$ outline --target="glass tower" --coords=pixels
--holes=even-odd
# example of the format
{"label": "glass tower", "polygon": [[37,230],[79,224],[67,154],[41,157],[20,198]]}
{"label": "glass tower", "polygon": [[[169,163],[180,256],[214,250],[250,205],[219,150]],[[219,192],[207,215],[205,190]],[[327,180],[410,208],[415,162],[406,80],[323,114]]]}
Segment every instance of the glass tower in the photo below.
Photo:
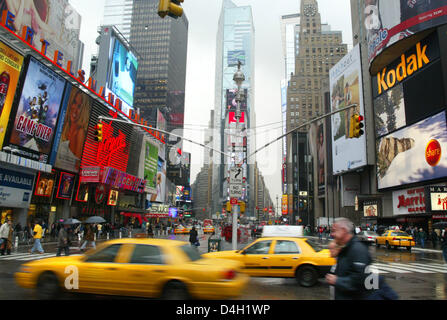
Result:
{"label": "glass tower", "polygon": [[216,78],[215,82],[214,143],[214,147],[227,153],[231,152],[232,136],[235,132],[235,123],[231,121],[231,114],[235,109],[231,107],[237,85],[232,79],[237,69],[237,62],[242,61],[241,69],[245,76],[245,80],[242,84],[242,89],[246,96],[246,102],[243,102],[244,124],[239,124],[240,128],[245,127],[247,136],[243,143],[246,147],[246,152],[236,152],[235,159],[227,158],[218,153],[214,153],[213,160],[213,197],[214,212],[221,212],[223,204],[228,200],[228,185],[227,180],[229,167],[236,161],[241,164],[246,183],[242,199],[247,203],[246,212],[254,211],[250,207],[254,202],[254,193],[250,191],[250,187],[254,191],[254,164],[254,159],[247,159],[247,155],[254,151],[255,147],[254,133],[248,129],[255,126],[254,101],[254,30],[251,6],[237,6],[229,0],[224,0],[219,21],[216,45]]}
{"label": "glass tower", "polygon": [[130,39],[131,25],[132,16],[133,0],[106,0],[105,3],[103,20],[101,25],[115,25],[117,28],[126,38],[128,40]]}

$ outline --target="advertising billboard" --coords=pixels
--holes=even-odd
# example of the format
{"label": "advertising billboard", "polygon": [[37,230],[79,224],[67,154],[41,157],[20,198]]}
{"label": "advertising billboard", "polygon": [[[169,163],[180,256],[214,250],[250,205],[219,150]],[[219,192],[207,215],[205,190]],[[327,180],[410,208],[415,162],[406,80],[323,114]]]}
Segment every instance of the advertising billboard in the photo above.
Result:
{"label": "advertising billboard", "polygon": [[245,65],[245,51],[243,50],[234,50],[232,51],[228,51],[227,55],[228,65],[229,67],[236,66],[238,65],[238,61],[240,61],[242,65]]}
{"label": "advertising billboard", "polygon": [[402,39],[409,37],[418,32],[447,23],[447,6],[445,1],[435,0],[370,0],[365,2],[364,15],[365,13],[365,27],[367,32],[368,54],[370,62],[385,49]]}
{"label": "advertising billboard", "polygon": [[10,130],[9,144],[19,147],[23,156],[36,160],[40,162],[47,163],[49,155],[51,151],[56,126],[65,85],[65,80],[45,66],[33,58],[30,58],[26,76],[18,103],[18,106],[12,114],[12,119],[14,119],[14,125]]}
{"label": "advertising billboard", "polygon": [[7,46],[2,42],[0,42],[0,150],[3,145],[4,140],[9,121],[11,110],[16,89],[23,63],[24,58],[18,53]]}
{"label": "advertising billboard", "polygon": [[320,123],[317,128],[316,144],[317,148],[316,149],[318,162],[317,160],[317,166],[318,186],[319,194],[324,194],[325,186],[325,167],[326,149],[325,144],[324,127],[324,123]]}
{"label": "advertising billboard", "polygon": [[2,168],[0,175],[0,207],[5,207],[28,208],[30,203],[35,175],[21,172],[13,170],[4,169]]}
{"label": "advertising billboard", "polygon": [[442,112],[432,116],[378,139],[376,144],[377,148],[377,173],[378,189],[383,189],[403,185],[437,179],[447,176],[447,138],[446,115],[444,110]]}
{"label": "advertising billboard", "polygon": [[73,68],[81,67],[76,65],[79,54],[79,48],[80,44],[79,39],[81,23],[81,17],[70,4],[68,0],[48,0],[18,1],[0,0],[0,13],[4,10],[10,11],[15,17],[13,25],[17,34],[21,34],[23,27],[30,26],[34,31],[34,41],[33,46],[40,47],[39,39],[44,39],[51,44],[47,46],[46,57],[53,59],[55,50],[57,50],[63,53],[63,59],[65,62],[69,60],[74,62]]}
{"label": "advertising billboard", "polygon": [[147,182],[146,186],[147,186],[149,193],[156,193],[157,182],[158,162],[158,156],[159,150],[158,146],[146,139],[145,143],[145,147],[144,170],[144,178]]}
{"label": "advertising billboard", "polygon": [[[236,97],[237,93],[237,89],[227,89],[226,92],[226,101],[227,111],[236,111],[237,107]],[[240,104],[240,110],[242,111],[246,111],[247,109],[247,97],[248,93],[247,89],[244,89],[244,97]]]}
{"label": "advertising billboard", "polygon": [[61,172],[58,187],[58,189],[56,197],[60,199],[70,200],[74,187],[75,183],[75,175],[70,173],[65,172]]}
{"label": "advertising billboard", "polygon": [[416,187],[418,188],[413,188],[395,191],[392,193],[393,207],[393,215],[404,215],[422,213],[426,213],[425,194],[425,187]]}
{"label": "advertising billboard", "polygon": [[39,172],[36,183],[34,195],[39,196],[46,197],[50,198],[52,195],[55,183],[56,178],[55,173],[49,173]]}
{"label": "advertising billboard", "polygon": [[114,38],[112,61],[109,76],[108,88],[123,101],[133,107],[134,94],[138,65],[136,56],[130,51],[116,38]]}
{"label": "advertising billboard", "polygon": [[64,121],[59,121],[56,133],[56,137],[51,158],[51,163],[55,157],[54,166],[57,168],[73,172],[78,172],[80,168],[84,145],[85,140],[87,136],[88,130],[89,119],[91,111],[92,101],[90,97],[79,89],[75,87],[68,87],[66,91],[60,117]]}
{"label": "advertising billboard", "polygon": [[356,139],[349,139],[350,117],[356,113],[364,116],[363,93],[361,66],[360,47],[358,44],[330,70],[330,84],[331,106],[332,111],[357,103],[357,106],[333,115],[331,119],[332,123],[332,143],[333,165],[333,173],[336,174],[361,167],[367,165],[366,154],[366,140],[364,135]]}

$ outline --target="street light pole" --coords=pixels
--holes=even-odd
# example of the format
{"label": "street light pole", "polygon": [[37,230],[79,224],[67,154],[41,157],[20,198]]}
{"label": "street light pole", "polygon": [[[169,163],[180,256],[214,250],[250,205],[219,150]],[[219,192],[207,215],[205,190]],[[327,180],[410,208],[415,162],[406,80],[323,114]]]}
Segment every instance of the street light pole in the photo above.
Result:
{"label": "street light pole", "polygon": [[[245,76],[241,69],[241,63],[242,62],[238,61],[238,69],[234,75],[233,79],[237,85],[238,89],[236,97],[237,106],[235,115],[236,123],[236,127],[237,141],[239,141],[240,134],[239,136],[239,121],[241,117],[241,113],[240,106],[243,100],[244,96],[241,90],[242,82],[245,81]],[[239,205],[232,205],[232,249],[237,251],[237,231],[238,227],[237,218],[239,211]],[[233,165],[236,166],[236,160]]]}

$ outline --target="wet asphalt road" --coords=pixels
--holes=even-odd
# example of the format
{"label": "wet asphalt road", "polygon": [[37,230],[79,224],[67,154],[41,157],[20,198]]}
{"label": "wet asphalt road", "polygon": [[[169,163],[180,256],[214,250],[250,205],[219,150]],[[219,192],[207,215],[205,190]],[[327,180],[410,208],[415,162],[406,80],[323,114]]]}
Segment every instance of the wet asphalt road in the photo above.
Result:
{"label": "wet asphalt road", "polygon": [[[427,250],[415,249],[411,253],[403,249],[395,249],[389,250],[370,245],[369,249],[374,260],[374,264],[385,278],[386,282],[396,291],[400,299],[409,300],[447,300],[447,267],[439,250]],[[314,287],[308,288],[300,287],[294,279],[272,278],[251,278],[248,285],[238,300],[330,300],[329,287],[322,278]],[[23,262],[12,257],[8,260],[0,258],[0,300],[35,300],[33,290],[23,289],[15,285],[14,274]],[[201,235],[201,244],[199,251],[203,253],[207,252],[207,236]],[[50,244],[45,247],[47,253],[56,253],[56,247]],[[188,236],[183,235],[169,237],[188,242]],[[29,257],[25,252],[26,248],[22,248],[17,254],[17,257]],[[231,243],[223,241],[223,250],[231,250]],[[67,295],[67,299],[79,298],[79,296]],[[238,248],[244,247],[246,243],[238,244]],[[105,298],[103,297],[91,297],[87,298]],[[327,243],[324,239],[322,243]],[[251,238],[248,243],[252,242]]]}

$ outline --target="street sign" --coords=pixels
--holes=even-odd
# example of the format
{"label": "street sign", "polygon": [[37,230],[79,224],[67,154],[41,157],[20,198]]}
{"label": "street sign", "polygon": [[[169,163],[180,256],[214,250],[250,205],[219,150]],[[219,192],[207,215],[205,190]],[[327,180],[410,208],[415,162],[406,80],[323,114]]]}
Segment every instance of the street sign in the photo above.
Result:
{"label": "street sign", "polygon": [[230,184],[229,189],[229,194],[230,198],[238,198],[242,197],[242,184]]}
{"label": "street sign", "polygon": [[239,184],[241,185],[243,181],[243,172],[242,168],[240,168],[234,167],[230,169],[230,184]]}

